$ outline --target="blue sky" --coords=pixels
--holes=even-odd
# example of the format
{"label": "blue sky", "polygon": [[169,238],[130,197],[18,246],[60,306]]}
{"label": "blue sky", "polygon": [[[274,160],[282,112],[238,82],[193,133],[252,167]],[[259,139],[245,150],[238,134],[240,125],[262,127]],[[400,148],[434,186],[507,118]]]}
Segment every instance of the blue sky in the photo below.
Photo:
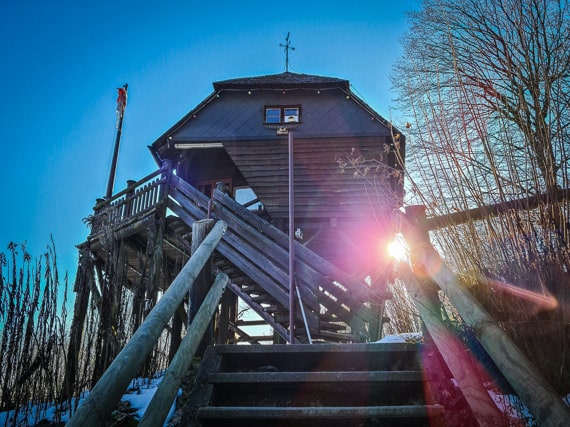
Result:
{"label": "blue sky", "polygon": [[89,231],[82,220],[90,214],[96,198],[105,194],[115,135],[116,88],[129,83],[129,100],[126,111],[115,188],[119,192],[127,179],[139,179],[158,168],[146,147],[211,92],[212,81],[283,72],[285,67],[284,51],[279,46],[289,31],[295,51],[290,53],[290,71],[349,79],[357,93],[385,118],[390,119],[394,96],[390,91],[391,66],[402,50],[399,41],[406,28],[405,12],[418,6],[416,0],[313,1],[307,0],[297,2],[164,0],[160,2],[138,1],[0,0],[0,103],[2,208],[0,212],[0,251],[5,251],[9,241],[26,242],[29,252],[36,258],[44,252],[52,234],[56,245],[60,274],[67,271],[71,281],[75,275],[77,255],[75,245],[85,240]]}

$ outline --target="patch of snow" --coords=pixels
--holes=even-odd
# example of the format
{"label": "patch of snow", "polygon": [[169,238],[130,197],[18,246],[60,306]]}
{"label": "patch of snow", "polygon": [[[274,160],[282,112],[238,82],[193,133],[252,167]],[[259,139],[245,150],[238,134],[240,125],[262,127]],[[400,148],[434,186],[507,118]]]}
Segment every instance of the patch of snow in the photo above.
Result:
{"label": "patch of snow", "polygon": [[[0,412],[0,426],[22,427],[33,426],[43,419],[49,422],[60,422],[67,423],[70,418],[67,401],[57,407],[55,404],[47,404],[31,406],[30,408],[21,408],[18,412],[18,419],[14,421],[15,411],[10,411]],[[162,376],[150,379],[137,378],[133,380],[120,400],[129,403],[131,408],[137,411],[135,415],[137,421],[141,419],[157,389],[162,380]],[[164,427],[168,426],[174,414],[176,405],[174,401],[164,422]],[[79,402],[79,407],[90,393],[86,392],[81,395]],[[72,400],[72,406],[76,402]]]}
{"label": "patch of snow", "polygon": [[423,337],[421,332],[413,332],[409,333],[403,333],[395,335],[386,335],[381,339],[375,342],[377,343],[395,343],[412,342],[416,343],[422,341]]}

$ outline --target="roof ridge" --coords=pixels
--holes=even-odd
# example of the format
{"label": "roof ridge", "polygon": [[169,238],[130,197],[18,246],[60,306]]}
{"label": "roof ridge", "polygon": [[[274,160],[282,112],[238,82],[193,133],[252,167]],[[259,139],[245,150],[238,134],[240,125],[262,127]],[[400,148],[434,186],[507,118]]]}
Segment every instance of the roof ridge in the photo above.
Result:
{"label": "roof ridge", "polygon": [[214,82],[213,85],[215,90],[228,89],[274,88],[294,87],[305,88],[311,88],[338,87],[349,90],[349,81],[345,79],[301,73],[295,73],[287,71],[286,72],[259,76],[236,78]]}

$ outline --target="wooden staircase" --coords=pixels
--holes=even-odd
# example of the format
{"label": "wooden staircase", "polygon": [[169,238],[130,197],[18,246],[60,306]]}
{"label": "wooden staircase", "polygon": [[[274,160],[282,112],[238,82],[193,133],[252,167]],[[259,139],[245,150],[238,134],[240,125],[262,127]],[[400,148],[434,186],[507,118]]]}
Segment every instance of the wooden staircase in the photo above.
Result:
{"label": "wooden staircase", "polygon": [[[233,426],[370,426],[399,426],[476,425],[470,412],[464,412],[459,424],[450,424],[445,418],[445,407],[437,401],[437,396],[448,396],[459,393],[447,402],[462,400],[458,390],[443,390],[441,378],[450,379],[441,369],[441,365],[423,363],[420,356],[421,345],[413,343],[373,343],[375,344],[263,345],[244,346],[232,345],[211,346],[206,352],[189,397],[180,426],[215,426],[227,423]],[[435,394],[425,382],[430,380],[438,382]],[[460,413],[453,407],[455,416]]]}
{"label": "wooden staircase", "polygon": [[[92,233],[81,248],[88,248],[99,261],[101,272],[113,269],[104,262],[110,257],[106,241],[121,241],[125,252],[125,275],[124,286],[130,289],[151,287],[165,291],[175,274],[189,258],[192,239],[192,224],[209,218],[227,222],[228,229],[215,253],[212,273],[225,272],[230,278],[229,290],[248,305],[274,330],[278,340],[287,341],[289,337],[289,304],[288,235],[217,188],[210,198],[178,177],[167,166],[135,183],[108,200],[99,202],[91,219]],[[366,325],[377,322],[381,315],[384,302],[388,297],[386,290],[374,290],[362,280],[354,278],[297,241],[295,245],[296,285],[301,296],[304,318],[297,306],[295,321],[295,340],[299,343],[309,342],[309,335],[316,340],[332,342],[355,342],[367,340]],[[162,257],[167,274],[158,275],[149,273],[148,269],[157,253]]]}
{"label": "wooden staircase", "polygon": [[[274,329],[276,333],[286,340],[288,336],[289,320],[288,261],[288,236],[276,227],[239,204],[229,196],[218,190],[209,198],[176,176],[172,176],[168,196],[168,208],[178,216],[181,222],[190,224],[208,217],[227,222],[228,229],[217,249],[215,268],[231,276],[229,289],[246,303]],[[305,319],[297,312],[296,325],[298,342],[307,342],[306,328],[313,338],[335,342],[350,342],[361,341],[365,338],[357,335],[366,323],[377,321],[381,307],[388,296],[385,290],[377,292],[365,283],[347,274],[297,241],[295,250],[296,258],[296,273],[295,280],[300,293],[305,314]]]}

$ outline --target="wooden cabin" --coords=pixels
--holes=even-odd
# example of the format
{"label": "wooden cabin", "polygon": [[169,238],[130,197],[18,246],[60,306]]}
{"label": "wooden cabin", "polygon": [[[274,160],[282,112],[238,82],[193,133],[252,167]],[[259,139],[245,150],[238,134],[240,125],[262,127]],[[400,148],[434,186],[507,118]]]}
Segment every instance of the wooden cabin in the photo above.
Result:
{"label": "wooden cabin", "polygon": [[[219,310],[219,322],[215,325],[216,343],[259,342],[308,342],[312,338],[334,342],[352,342],[378,339],[382,331],[386,280],[391,269],[384,248],[395,232],[391,222],[392,212],[402,205],[405,137],[351,91],[348,80],[287,72],[279,74],[214,82],[215,91],[149,146],[160,169],[137,181],[129,181],[124,190],[98,201],[87,221],[92,229],[86,241],[79,245],[80,257],[75,289],[76,300],[71,332],[70,359],[67,375],[72,379],[80,348],[94,346],[99,357],[94,368],[84,367],[97,380],[131,334],[138,328],[191,256],[196,234],[193,226],[203,220],[224,221],[229,226],[213,257],[210,272],[223,271],[231,280]],[[156,353],[173,355],[189,322],[208,288],[208,277],[201,277],[201,285],[193,284],[191,294],[171,320],[167,333],[171,349]],[[270,326],[274,336],[249,337],[238,314],[239,300],[245,303],[260,317],[257,321]],[[90,343],[83,333],[86,322],[97,322],[95,344]],[[290,224],[289,187],[294,192],[293,217]],[[294,244],[295,274],[291,274],[290,249]],[[88,307],[94,307],[97,315],[87,318]],[[294,243],[288,229],[296,230]]]}
{"label": "wooden cabin", "polygon": [[214,92],[169,129],[149,147],[158,164],[167,159],[172,161],[178,176],[207,194],[222,181],[231,195],[242,202],[259,201],[252,205],[280,229],[287,232],[289,213],[288,193],[289,177],[288,146],[291,133],[293,150],[294,222],[298,237],[305,245],[350,273],[361,275],[379,260],[376,256],[380,243],[390,238],[390,213],[401,206],[403,193],[403,166],[405,138],[383,118],[351,91],[349,81],[337,78],[287,72],[278,74],[225,80],[213,83]]}

